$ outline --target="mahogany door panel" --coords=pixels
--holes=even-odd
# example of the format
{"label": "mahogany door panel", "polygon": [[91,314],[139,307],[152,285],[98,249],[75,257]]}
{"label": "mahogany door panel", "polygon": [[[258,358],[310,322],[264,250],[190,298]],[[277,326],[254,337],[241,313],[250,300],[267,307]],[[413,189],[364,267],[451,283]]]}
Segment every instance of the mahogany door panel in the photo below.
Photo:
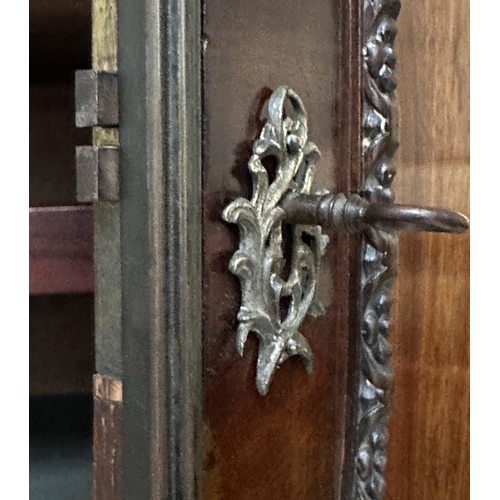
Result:
{"label": "mahogany door panel", "polygon": [[[336,301],[345,301],[345,290],[335,288],[333,271],[339,259],[332,241],[325,256],[318,291],[326,308],[326,314],[316,319],[305,319],[301,329],[314,351],[315,372],[308,376],[299,357],[291,357],[275,374],[268,395],[260,396],[255,385],[258,340],[252,333],[241,358],[236,349],[237,314],[241,299],[239,280],[228,271],[229,261],[238,246],[238,228],[225,222],[221,216],[224,207],[236,197],[250,195],[252,184],[247,166],[253,146],[265,122],[266,103],[274,89],[281,85],[288,85],[301,96],[309,114],[309,136],[322,152],[315,179],[315,188],[333,189],[336,185],[335,130],[337,117],[335,105],[339,58],[338,7],[330,1],[300,2],[235,1],[209,0],[205,2],[203,91],[204,97],[203,208],[204,321],[203,326],[204,365],[204,499],[335,498],[339,492],[343,459],[345,406],[347,383],[347,329],[338,329]],[[268,165],[271,177],[273,165]]]}

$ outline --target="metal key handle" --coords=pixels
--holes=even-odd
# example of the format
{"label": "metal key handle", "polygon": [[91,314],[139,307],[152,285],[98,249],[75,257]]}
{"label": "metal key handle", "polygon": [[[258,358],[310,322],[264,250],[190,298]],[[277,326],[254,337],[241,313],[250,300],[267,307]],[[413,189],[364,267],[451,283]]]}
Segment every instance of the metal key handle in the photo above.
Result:
{"label": "metal key handle", "polygon": [[371,226],[390,231],[397,230],[456,233],[461,233],[467,230],[469,226],[469,221],[464,215],[451,210],[440,208],[433,208],[395,204],[370,202],[355,194],[349,196],[328,194],[323,196],[315,195],[298,195],[290,194],[283,199],[282,205],[285,210],[287,219],[292,223],[311,224],[317,224],[335,230],[343,228],[352,233],[363,231]]}
{"label": "metal key handle", "polygon": [[[238,315],[239,325],[236,338],[238,352],[242,355],[247,336],[251,331],[259,337],[256,385],[262,395],[267,394],[275,369],[289,357],[295,355],[301,356],[309,374],[313,369],[313,354],[307,340],[298,330],[306,314],[317,316],[323,312],[323,308],[315,293],[321,259],[329,240],[322,232],[322,228],[347,231],[351,233],[364,232],[371,241],[377,238],[378,231],[390,232],[395,230],[430,231],[460,233],[468,230],[469,224],[467,217],[451,210],[400,205],[390,202],[371,202],[357,194],[312,193],[312,183],[319,151],[307,137],[307,115],[300,97],[292,89],[282,86],[274,91],[268,102],[268,120],[254,146],[248,167],[252,176],[253,192],[251,199],[238,198],[225,208],[223,216],[226,221],[237,224],[240,229],[240,246],[231,259],[229,269],[241,279],[242,299]],[[280,276],[285,260],[282,249],[283,235],[282,226],[285,221],[292,226],[292,253],[289,277],[284,279]],[[276,157],[277,166],[275,179],[271,182],[261,160],[270,156]],[[280,305],[283,298],[288,298],[289,305],[284,318]],[[285,103],[288,98],[294,110],[289,117],[285,112]]]}

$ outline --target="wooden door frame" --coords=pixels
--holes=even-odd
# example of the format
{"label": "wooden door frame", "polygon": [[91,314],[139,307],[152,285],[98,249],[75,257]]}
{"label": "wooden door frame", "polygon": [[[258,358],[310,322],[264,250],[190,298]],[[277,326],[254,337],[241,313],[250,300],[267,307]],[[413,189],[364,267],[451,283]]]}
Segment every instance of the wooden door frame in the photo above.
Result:
{"label": "wooden door frame", "polygon": [[201,475],[202,365],[201,175],[202,171],[201,142],[201,2],[181,0],[152,0],[136,1],[118,0],[118,57],[119,79],[121,199],[123,403],[123,498],[188,499],[200,498]]}
{"label": "wooden door frame", "polygon": [[[118,0],[118,43],[121,195],[120,208],[121,242],[121,332],[123,375],[123,453],[122,490],[124,499],[152,498],[201,499],[203,464],[201,434],[203,411],[202,348],[202,100],[202,3],[190,0]],[[380,338],[387,349],[387,328],[397,240],[391,235],[380,235],[360,244],[359,238],[340,236],[339,248],[344,250],[351,265],[335,270],[336,285],[349,288],[349,301],[336,305],[345,309],[346,326],[352,332],[349,350],[349,379],[347,401],[347,426],[341,496],[346,499],[381,498],[383,492],[387,422],[391,412],[393,373],[389,355],[379,362]],[[338,174],[337,190],[347,192],[364,190],[373,196],[390,196],[391,160],[397,145],[395,139],[396,121],[393,89],[385,78],[373,76],[379,51],[390,51],[394,39],[393,24],[399,12],[400,0],[349,1],[339,2],[341,59],[338,95],[334,96],[339,115],[339,164],[346,165]],[[374,286],[373,256],[386,269]],[[378,399],[366,399],[376,385]],[[384,299],[381,310],[374,309],[374,303]],[[367,324],[373,336],[367,341]]]}

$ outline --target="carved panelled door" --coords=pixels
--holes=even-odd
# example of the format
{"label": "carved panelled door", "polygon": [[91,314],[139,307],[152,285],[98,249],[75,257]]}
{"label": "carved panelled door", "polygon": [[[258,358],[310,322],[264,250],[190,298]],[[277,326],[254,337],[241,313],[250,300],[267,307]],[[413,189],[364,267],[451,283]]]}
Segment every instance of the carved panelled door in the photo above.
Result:
{"label": "carved panelled door", "polygon": [[204,499],[208,500],[291,499],[377,499],[383,497],[388,420],[391,414],[393,379],[389,333],[392,287],[396,269],[397,229],[461,232],[468,221],[454,212],[396,205],[391,192],[397,136],[393,45],[400,6],[399,0],[315,0],[300,2],[257,0],[93,0],[93,68],[100,73],[117,73],[119,124],[95,121],[93,150],[118,149],[119,200],[106,198],[107,160],[97,154],[98,192],[95,200],[97,373],[94,384],[94,499]]}

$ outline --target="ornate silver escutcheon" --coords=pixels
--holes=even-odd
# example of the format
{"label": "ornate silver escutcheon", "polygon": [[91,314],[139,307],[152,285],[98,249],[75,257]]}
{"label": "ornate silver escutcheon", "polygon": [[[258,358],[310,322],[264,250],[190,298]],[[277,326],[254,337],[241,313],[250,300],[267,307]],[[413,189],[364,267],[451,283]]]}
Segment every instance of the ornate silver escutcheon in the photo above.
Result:
{"label": "ornate silver escutcheon", "polygon": [[[307,136],[307,115],[299,96],[290,89],[282,86],[273,93],[268,104],[268,120],[254,146],[248,166],[253,179],[253,194],[250,200],[239,198],[228,205],[223,213],[224,220],[240,226],[240,246],[231,259],[229,268],[241,280],[242,300],[238,315],[237,348],[241,356],[249,333],[254,332],[259,338],[256,384],[259,392],[266,395],[275,369],[291,355],[300,355],[309,374],[313,369],[313,355],[306,339],[298,330],[307,313],[315,317],[324,311],[315,293],[321,258],[328,242],[328,237],[322,234],[322,227],[334,230],[345,230],[351,234],[362,232],[365,236],[365,250],[363,254],[362,305],[369,305],[365,317],[368,330],[373,330],[373,322],[379,324],[378,315],[383,313],[395,272],[395,230],[448,232],[459,233],[467,230],[469,223],[465,216],[449,209],[399,205],[378,189],[377,174],[380,165],[386,170],[385,163],[376,164],[375,178],[370,172],[363,195],[352,193],[348,195],[327,192],[311,193],[312,183],[319,151]],[[291,255],[289,270],[285,278],[284,227],[285,218],[291,229]],[[263,162],[266,157],[274,157],[277,165],[275,179],[271,182]],[[392,181],[393,173],[384,177],[386,191]],[[377,301],[380,293],[381,303],[371,312],[372,302]],[[381,276],[385,277],[379,288],[373,285]],[[381,147],[382,141],[376,148],[380,155],[384,151]],[[290,114],[286,110],[287,100],[291,104]],[[389,326],[388,311],[384,323]]]}
{"label": "ornate silver escutcheon", "polygon": [[[230,261],[229,269],[241,280],[242,300],[238,315],[237,350],[242,355],[249,332],[254,332],[259,338],[256,384],[260,394],[265,395],[268,391],[271,380],[278,366],[291,356],[298,355],[302,357],[306,369],[310,374],[313,370],[313,354],[307,340],[298,330],[307,313],[315,317],[323,312],[323,307],[315,297],[316,283],[322,255],[329,240],[328,236],[323,235],[319,225],[292,225],[292,246],[290,269],[287,279],[282,277],[285,260],[283,249],[283,225],[286,211],[279,204],[288,193],[310,194],[316,163],[320,153],[314,143],[308,141],[306,112],[299,96],[292,89],[282,86],[275,90],[268,102],[268,120],[253,148],[253,153],[248,164],[253,184],[253,194],[251,199],[238,198],[225,208],[223,216],[226,221],[237,224],[240,230],[240,245]],[[277,164],[275,179],[271,182],[262,160],[273,155]],[[288,99],[293,110],[288,117],[285,111],[285,104]],[[283,302],[288,302],[288,306],[283,312]]]}

